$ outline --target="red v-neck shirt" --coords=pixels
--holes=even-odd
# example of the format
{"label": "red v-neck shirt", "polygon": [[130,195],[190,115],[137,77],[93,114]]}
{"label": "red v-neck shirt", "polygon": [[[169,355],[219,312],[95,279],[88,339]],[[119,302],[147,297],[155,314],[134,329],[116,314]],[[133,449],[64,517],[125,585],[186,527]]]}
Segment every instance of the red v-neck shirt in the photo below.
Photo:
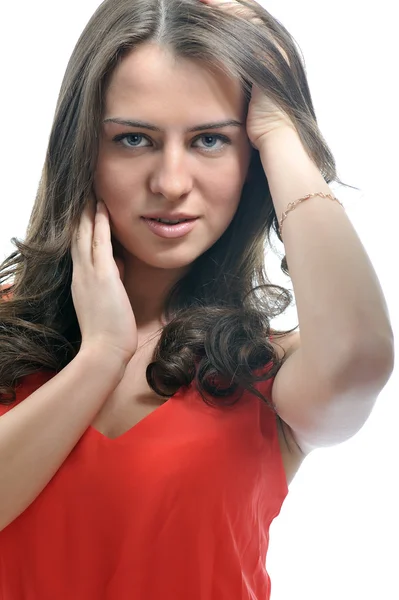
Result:
{"label": "red v-neck shirt", "polygon": [[[117,439],[111,440],[89,427],[46,487],[25,511],[0,533],[0,600],[269,600],[271,586],[265,563],[271,522],[279,513],[288,490],[278,439],[276,416],[266,404],[253,395],[245,394],[232,408],[207,406],[194,387],[180,389],[174,396]],[[39,373],[26,378],[17,390],[17,404],[51,378],[51,374]],[[257,386],[269,399],[272,379]],[[0,406],[0,416],[16,404],[11,407]]]}

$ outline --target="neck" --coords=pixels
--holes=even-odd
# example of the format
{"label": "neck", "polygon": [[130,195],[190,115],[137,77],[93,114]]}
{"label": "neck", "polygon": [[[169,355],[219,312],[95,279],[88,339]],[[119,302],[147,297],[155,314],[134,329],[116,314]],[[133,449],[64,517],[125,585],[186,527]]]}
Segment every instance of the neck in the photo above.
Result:
{"label": "neck", "polygon": [[150,266],[141,262],[134,257],[130,256],[125,258],[125,262],[124,285],[130,301],[135,317],[137,328],[143,330],[151,329],[161,327],[165,324],[164,315],[165,302],[168,294],[174,285],[185,274],[185,269],[163,269]]}

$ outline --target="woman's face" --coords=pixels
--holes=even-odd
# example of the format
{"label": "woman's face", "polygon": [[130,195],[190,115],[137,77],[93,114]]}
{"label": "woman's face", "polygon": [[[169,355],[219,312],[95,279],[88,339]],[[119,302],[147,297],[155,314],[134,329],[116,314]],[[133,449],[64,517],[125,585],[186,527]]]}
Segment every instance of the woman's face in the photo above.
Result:
{"label": "woman's face", "polygon": [[[244,96],[238,81],[219,73],[212,74],[195,62],[184,59],[175,60],[167,51],[149,43],[140,47],[124,58],[112,75],[105,99],[105,113],[94,185],[96,196],[103,199],[109,211],[113,236],[133,259],[154,267],[165,269],[184,269],[218,240],[231,222],[237,209],[250,162],[251,150],[245,127],[246,111]],[[153,219],[179,220],[190,219],[177,225],[164,225]],[[233,120],[235,124],[213,127],[213,124]]]}

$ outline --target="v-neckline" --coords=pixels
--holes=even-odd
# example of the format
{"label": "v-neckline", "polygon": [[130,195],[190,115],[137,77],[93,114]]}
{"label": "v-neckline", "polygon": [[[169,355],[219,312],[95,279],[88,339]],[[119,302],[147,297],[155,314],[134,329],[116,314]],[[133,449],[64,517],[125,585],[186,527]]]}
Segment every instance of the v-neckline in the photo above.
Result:
{"label": "v-neckline", "polygon": [[154,419],[157,414],[165,410],[166,408],[171,402],[178,395],[182,388],[180,388],[176,393],[141,419],[126,431],[115,438],[111,438],[102,433],[91,424],[90,424],[85,433],[96,437],[109,444],[115,445],[126,442],[129,437],[138,432],[144,427],[149,424],[150,421]]}

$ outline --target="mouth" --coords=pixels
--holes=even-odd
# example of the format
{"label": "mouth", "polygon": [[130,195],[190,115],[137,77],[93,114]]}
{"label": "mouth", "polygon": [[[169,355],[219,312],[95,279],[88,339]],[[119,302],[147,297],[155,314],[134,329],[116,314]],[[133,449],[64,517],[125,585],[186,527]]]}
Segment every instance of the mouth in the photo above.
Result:
{"label": "mouth", "polygon": [[196,220],[197,217],[189,218],[175,219],[175,220],[159,218],[145,217],[143,217],[151,221],[153,221],[169,225],[175,225],[186,222]]}
{"label": "mouth", "polygon": [[183,237],[192,231],[196,225],[196,224],[199,219],[198,217],[189,217],[185,217],[175,218],[175,219],[159,217],[141,217],[143,221],[147,226],[151,232],[160,237],[165,238],[170,238],[170,239]]}
{"label": "mouth", "polygon": [[192,221],[198,218],[198,216],[186,213],[173,213],[164,211],[164,212],[151,213],[143,216],[142,218],[154,221],[172,225],[183,222]]}

